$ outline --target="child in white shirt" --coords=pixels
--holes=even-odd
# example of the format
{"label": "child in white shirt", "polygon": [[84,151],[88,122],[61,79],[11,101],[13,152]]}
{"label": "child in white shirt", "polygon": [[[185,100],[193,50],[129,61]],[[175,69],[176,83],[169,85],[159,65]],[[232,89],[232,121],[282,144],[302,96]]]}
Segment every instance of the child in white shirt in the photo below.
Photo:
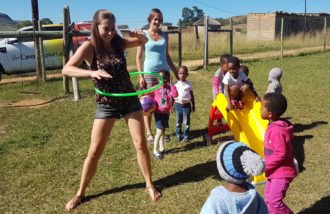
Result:
{"label": "child in white shirt", "polygon": [[[177,141],[180,142],[183,138],[184,142],[189,142],[190,115],[191,113],[195,111],[195,104],[193,91],[191,82],[187,81],[186,79],[188,75],[188,68],[183,65],[179,67],[178,72],[179,79],[175,84],[175,86],[178,92],[178,96],[175,98],[174,109],[175,107],[176,117],[176,133]],[[185,125],[183,132],[183,134],[181,129],[182,123]]]}
{"label": "child in white shirt", "polygon": [[226,97],[228,102],[228,106],[227,108],[228,110],[235,109],[243,109],[243,104],[241,100],[245,93],[249,90],[249,85],[245,83],[248,79],[244,72],[240,71],[239,70],[240,66],[240,62],[238,58],[236,57],[230,57],[228,60],[228,71],[224,77],[223,79],[224,87],[224,93]]}

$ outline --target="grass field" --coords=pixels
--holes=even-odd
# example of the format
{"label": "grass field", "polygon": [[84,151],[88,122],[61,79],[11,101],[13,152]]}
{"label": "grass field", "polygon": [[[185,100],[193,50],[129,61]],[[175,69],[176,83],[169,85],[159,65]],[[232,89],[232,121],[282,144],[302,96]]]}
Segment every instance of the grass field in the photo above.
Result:
{"label": "grass field", "polygon": [[[0,85],[0,213],[61,213],[65,204],[75,193],[78,188],[82,166],[89,145],[91,128],[95,110],[94,97],[91,80],[81,80],[80,85],[83,99],[78,102],[72,101],[73,95],[66,96],[63,92],[61,79],[55,79],[45,84],[33,82]],[[125,124],[123,120],[118,121],[103,155],[96,175],[87,191],[88,202],[79,207],[76,213],[198,213],[210,192],[215,186],[223,184],[218,175],[215,162],[215,154],[219,145],[205,146],[201,135],[206,132],[209,111],[212,102],[211,85],[211,78],[217,66],[210,66],[208,70],[191,71],[189,78],[193,84],[196,101],[196,112],[192,114],[191,129],[192,139],[188,144],[177,143],[173,140],[165,145],[168,153],[162,161],[152,159],[153,177],[157,185],[161,187],[164,197],[157,203],[151,202],[144,190],[144,183],[137,164],[135,152]],[[295,126],[295,137],[293,142],[295,153],[302,171],[292,184],[285,200],[295,213],[330,213],[330,188],[328,184],[330,176],[329,112],[330,106],[328,97],[330,73],[330,52],[327,53],[273,60],[246,62],[250,69],[250,77],[260,95],[266,90],[268,71],[273,67],[281,67],[284,71],[282,82],[289,106],[284,116],[290,119]],[[27,107],[11,107],[24,105],[22,100],[37,99],[51,102],[46,104]],[[171,115],[170,122],[171,127],[168,133],[174,133],[174,115]],[[258,185],[257,189],[262,196],[264,185]]]}

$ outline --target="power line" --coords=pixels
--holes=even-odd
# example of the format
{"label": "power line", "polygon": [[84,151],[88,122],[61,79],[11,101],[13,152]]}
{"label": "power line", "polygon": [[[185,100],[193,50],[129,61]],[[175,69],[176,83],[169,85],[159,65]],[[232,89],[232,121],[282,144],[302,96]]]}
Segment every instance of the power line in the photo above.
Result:
{"label": "power line", "polygon": [[197,0],[192,0],[195,2],[210,8],[221,11],[227,13],[236,15],[240,15],[238,13],[222,9],[218,8],[208,4],[201,2]]}
{"label": "power line", "polygon": [[289,9],[291,9],[295,7],[299,4],[305,0],[300,0],[298,1],[287,8],[284,10],[287,11]]}

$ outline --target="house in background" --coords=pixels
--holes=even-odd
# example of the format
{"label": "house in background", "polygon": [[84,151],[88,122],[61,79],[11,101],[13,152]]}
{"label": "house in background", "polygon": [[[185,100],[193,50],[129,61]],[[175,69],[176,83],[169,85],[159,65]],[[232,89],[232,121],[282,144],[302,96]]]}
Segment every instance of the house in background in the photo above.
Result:
{"label": "house in background", "polygon": [[[193,24],[195,31],[197,40],[198,38],[199,40],[199,35],[204,35],[204,31],[205,27],[204,26],[205,16],[193,23]],[[207,20],[208,30],[220,30],[222,25],[220,22],[207,16]]]}
{"label": "house in background", "polygon": [[283,18],[284,22],[283,29],[283,36],[285,37],[297,34],[297,33],[322,31],[324,27],[324,20],[326,16],[327,22],[327,29],[330,25],[330,14],[322,13],[308,13],[305,18],[305,14],[290,13],[276,12],[271,13],[252,13],[248,14],[247,19],[247,40],[274,40],[280,38],[281,30],[281,19]]}

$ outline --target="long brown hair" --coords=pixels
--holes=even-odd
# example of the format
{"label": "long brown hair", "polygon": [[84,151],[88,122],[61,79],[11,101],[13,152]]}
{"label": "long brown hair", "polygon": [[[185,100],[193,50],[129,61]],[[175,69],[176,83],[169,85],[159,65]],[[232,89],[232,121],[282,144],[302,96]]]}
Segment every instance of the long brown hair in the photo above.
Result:
{"label": "long brown hair", "polygon": [[[92,26],[91,36],[91,40],[95,48],[96,54],[102,56],[106,56],[107,51],[105,50],[104,45],[99,33],[98,26],[99,25],[101,20],[106,19],[113,20],[115,23],[116,19],[114,15],[114,14],[109,11],[105,9],[101,9],[96,11],[93,17]],[[123,53],[124,49],[124,40],[116,33],[112,39],[110,43],[114,48],[116,52],[121,53]]]}
{"label": "long brown hair", "polygon": [[152,19],[157,15],[160,15],[161,17],[161,24],[163,21],[163,15],[161,11],[157,8],[153,8],[150,12],[150,13],[147,19],[149,24],[150,24]]}

